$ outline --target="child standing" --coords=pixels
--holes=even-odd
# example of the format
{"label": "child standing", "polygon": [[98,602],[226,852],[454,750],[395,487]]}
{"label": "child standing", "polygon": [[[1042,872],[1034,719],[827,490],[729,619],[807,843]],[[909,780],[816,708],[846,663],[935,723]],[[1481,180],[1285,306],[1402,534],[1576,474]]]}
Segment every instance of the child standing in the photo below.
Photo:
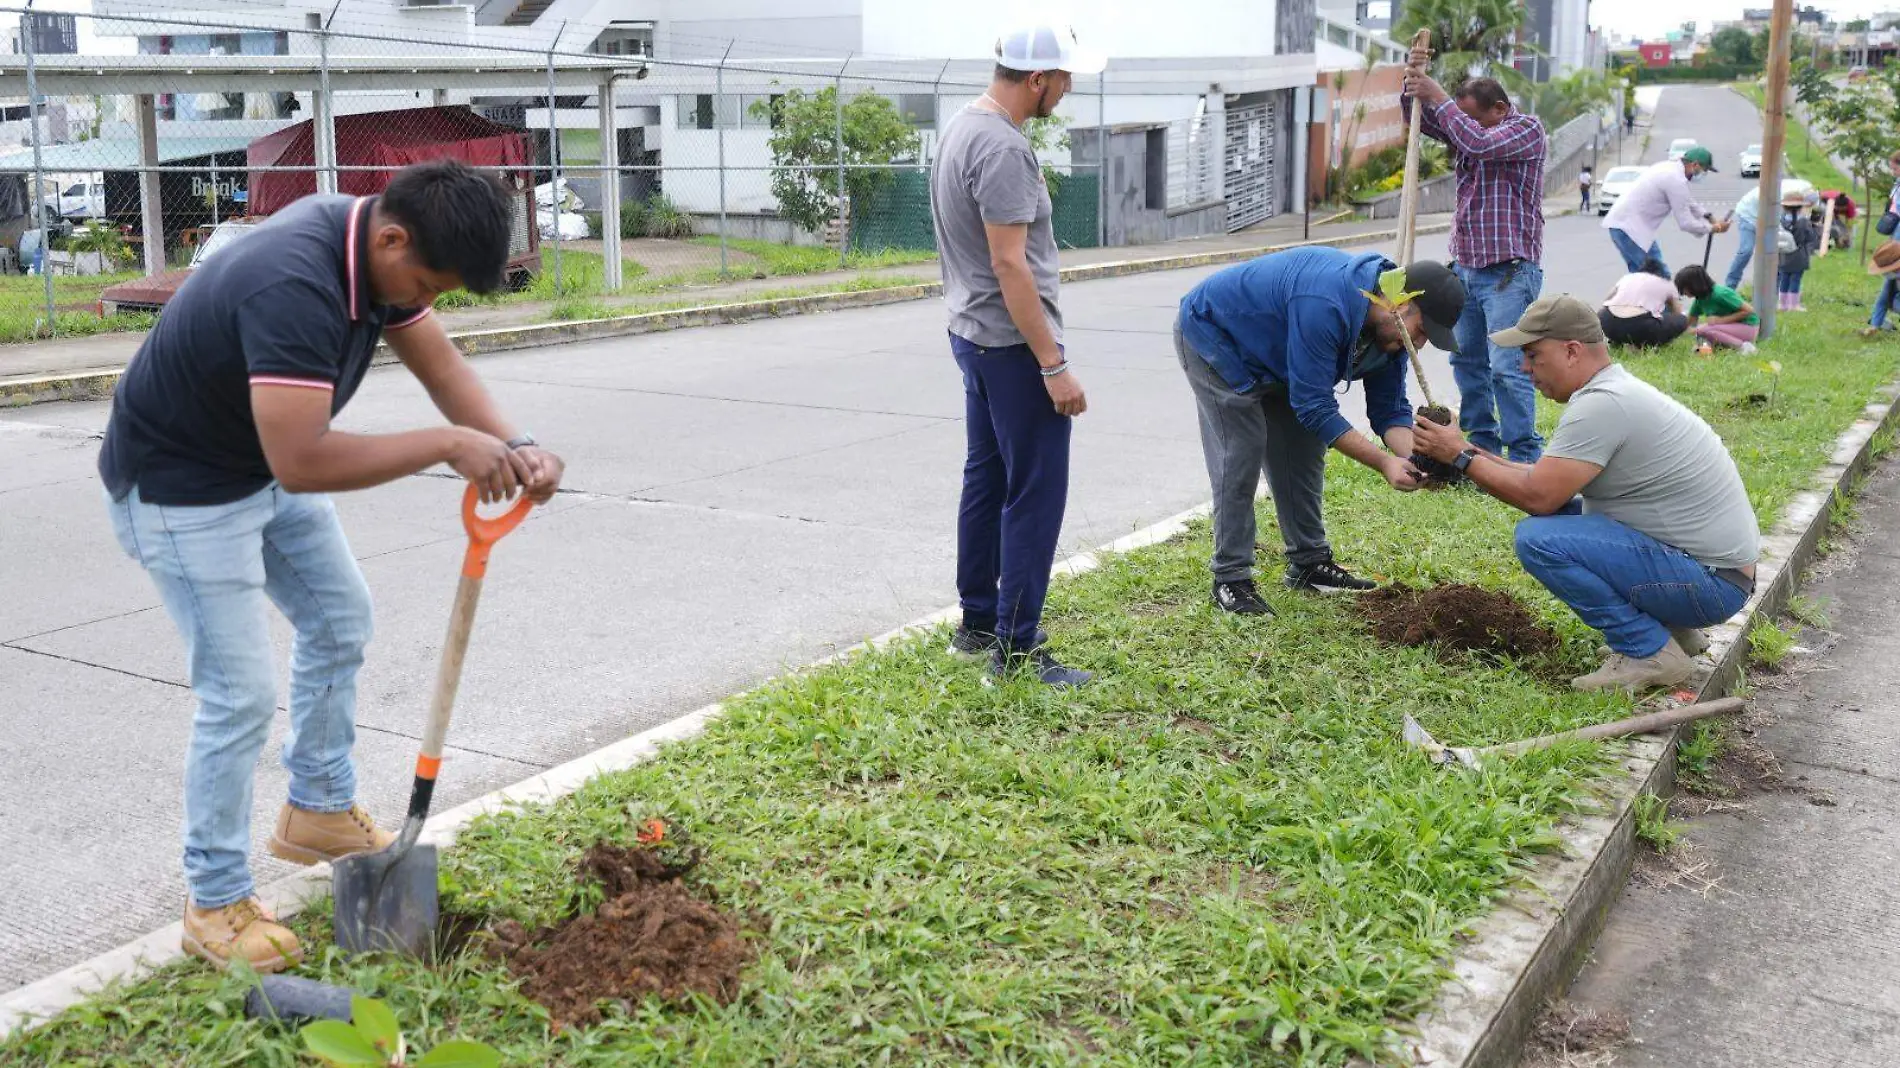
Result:
{"label": "child standing", "polygon": [[1690,265],[1679,270],[1675,277],[1676,288],[1682,295],[1694,299],[1688,312],[1691,331],[1703,342],[1698,351],[1706,356],[1717,345],[1736,348],[1744,354],[1753,354],[1756,350],[1754,342],[1759,330],[1759,318],[1751,304],[1729,287],[1717,284],[1701,265]]}
{"label": "child standing", "polygon": [[1581,204],[1580,211],[1586,213],[1590,210],[1592,188],[1594,179],[1592,170],[1590,166],[1586,165],[1581,170],[1578,180],[1581,198]]}
{"label": "child standing", "polygon": [[1783,311],[1806,311],[1800,301],[1802,278],[1811,265],[1811,257],[1820,245],[1817,229],[1809,217],[1805,195],[1797,192],[1784,196],[1779,226],[1788,237],[1781,240],[1782,248],[1792,244],[1792,250],[1780,252],[1777,268],[1778,308]]}

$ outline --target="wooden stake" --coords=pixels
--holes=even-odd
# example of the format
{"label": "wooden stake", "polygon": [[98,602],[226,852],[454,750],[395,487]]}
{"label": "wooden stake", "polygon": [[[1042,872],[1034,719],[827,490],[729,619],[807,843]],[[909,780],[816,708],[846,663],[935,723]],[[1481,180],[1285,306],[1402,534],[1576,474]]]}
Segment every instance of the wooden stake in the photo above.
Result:
{"label": "wooden stake", "polygon": [[[1419,168],[1422,106],[1415,97],[1411,110],[1407,138],[1398,232],[1398,263],[1402,268],[1410,263],[1414,253],[1416,215],[1418,203],[1418,172]],[[1412,49],[1430,48],[1430,29],[1419,29],[1412,40]]]}

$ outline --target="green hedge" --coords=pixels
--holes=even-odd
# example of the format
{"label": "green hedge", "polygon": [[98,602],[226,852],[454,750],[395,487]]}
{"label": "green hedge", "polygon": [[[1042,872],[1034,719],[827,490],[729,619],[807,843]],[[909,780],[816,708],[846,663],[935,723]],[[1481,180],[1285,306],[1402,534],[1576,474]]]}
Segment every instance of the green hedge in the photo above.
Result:
{"label": "green hedge", "polygon": [[1763,70],[1758,66],[1741,66],[1726,64],[1711,64],[1704,66],[1674,66],[1658,68],[1640,67],[1628,68],[1634,70],[1638,84],[1652,84],[1694,82],[1725,82],[1759,77]]}
{"label": "green hedge", "polygon": [[[850,242],[853,251],[870,252],[892,249],[936,250],[930,207],[929,172],[920,169],[895,173],[892,181],[881,184],[873,194],[853,203]],[[1052,223],[1059,248],[1097,246],[1098,191],[1095,174],[1073,174],[1062,177],[1052,189],[1053,214]]]}

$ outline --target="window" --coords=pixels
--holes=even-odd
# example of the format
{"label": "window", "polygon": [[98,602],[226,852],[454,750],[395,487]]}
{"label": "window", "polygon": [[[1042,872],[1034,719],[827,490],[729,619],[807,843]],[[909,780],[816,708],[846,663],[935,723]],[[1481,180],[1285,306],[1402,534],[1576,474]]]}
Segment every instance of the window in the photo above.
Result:
{"label": "window", "polygon": [[934,129],[936,124],[936,97],[932,94],[898,94],[893,98],[899,112],[906,123],[915,129]]}
{"label": "window", "polygon": [[1165,211],[1168,205],[1167,127],[1146,130],[1145,142],[1144,198],[1146,209],[1152,211]]}
{"label": "window", "polygon": [[210,37],[209,54],[233,56],[242,54],[239,34],[215,34]]}
{"label": "window", "polygon": [[680,129],[712,130],[720,128],[731,129],[740,127],[740,96],[733,94],[718,96],[711,94],[677,96],[678,120],[677,124]]}
{"label": "window", "polygon": [[779,94],[765,95],[757,95],[749,94],[741,97],[740,120],[741,127],[752,129],[763,129],[778,128],[778,102],[781,98]]}

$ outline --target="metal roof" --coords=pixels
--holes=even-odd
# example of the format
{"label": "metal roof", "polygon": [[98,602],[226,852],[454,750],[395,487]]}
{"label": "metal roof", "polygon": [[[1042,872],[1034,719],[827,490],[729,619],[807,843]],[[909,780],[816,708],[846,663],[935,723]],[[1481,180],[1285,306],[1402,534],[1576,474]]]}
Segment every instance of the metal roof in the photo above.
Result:
{"label": "metal roof", "polygon": [[[54,172],[80,172],[136,169],[140,164],[139,144],[136,138],[99,138],[76,143],[48,145],[41,148],[42,169]],[[247,135],[160,137],[158,144],[158,161],[161,165],[214,154],[244,151],[254,137]],[[33,169],[33,152],[28,148],[0,155],[0,171],[29,171]]]}
{"label": "metal roof", "polygon": [[[42,95],[154,94],[188,92],[316,91],[326,77],[332,91],[375,90],[412,92],[419,88],[478,90],[519,89],[546,93],[550,79],[548,57],[488,51],[469,55],[423,55],[410,58],[332,54],[325,60],[314,54],[249,56],[171,55],[50,55],[36,57],[37,88]],[[556,55],[553,59],[553,81],[558,88],[597,88],[611,75],[633,80],[647,67],[642,60],[608,56],[588,57]],[[25,96],[26,56],[0,54],[0,95]],[[338,42],[337,49],[343,51],[352,42]]]}

